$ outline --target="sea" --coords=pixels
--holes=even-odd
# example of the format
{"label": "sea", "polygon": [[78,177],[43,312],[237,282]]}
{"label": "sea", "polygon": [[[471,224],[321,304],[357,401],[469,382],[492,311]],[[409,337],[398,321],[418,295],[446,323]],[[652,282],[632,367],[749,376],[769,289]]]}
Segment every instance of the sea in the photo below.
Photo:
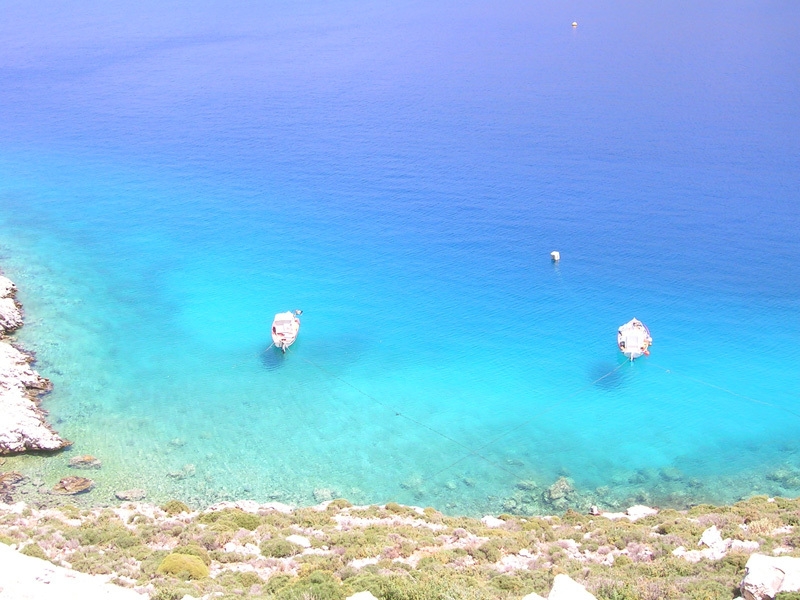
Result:
{"label": "sea", "polygon": [[[782,1],[688,1],[412,0],[126,2],[5,0],[0,21],[0,269],[17,283],[27,322],[14,339],[36,355],[35,368],[55,386],[41,401],[55,430],[74,444],[61,454],[6,456],[0,470],[18,470],[31,482],[21,500],[48,502],[50,488],[67,475],[88,476],[96,485],[79,502],[111,506],[120,490],[143,489],[152,503],[177,498],[198,509],[223,500],[277,501],[303,507],[341,496],[357,504],[404,503],[454,514],[556,514],[570,508],[616,510],[635,504],[681,508],[700,503],[729,503],[755,495],[800,497],[800,3]],[[635,316],[649,326],[654,342],[649,355],[630,362],[616,348],[616,329]],[[300,337],[285,355],[269,345],[274,314],[302,309]],[[68,461],[84,454],[99,458],[102,468],[78,472]]]}

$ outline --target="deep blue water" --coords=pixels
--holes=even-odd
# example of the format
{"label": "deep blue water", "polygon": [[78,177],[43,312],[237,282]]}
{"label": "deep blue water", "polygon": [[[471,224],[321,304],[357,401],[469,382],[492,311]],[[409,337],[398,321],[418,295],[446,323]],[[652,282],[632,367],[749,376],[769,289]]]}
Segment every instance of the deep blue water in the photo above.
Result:
{"label": "deep blue water", "polygon": [[[28,323],[17,337],[38,355],[38,369],[56,385],[44,403],[60,433],[76,442],[72,451],[53,457],[20,457],[9,462],[47,487],[64,475],[69,457],[89,453],[103,460],[91,501],[108,503],[117,489],[145,487],[152,500],[180,497],[199,505],[233,497],[310,504],[331,494],[359,502],[399,501],[470,514],[508,510],[555,511],[541,493],[562,474],[576,486],[572,506],[727,502],[756,493],[800,496],[800,55],[800,6],[784,2],[613,3],[477,2],[306,3],[146,3],[131,6],[6,2],[0,26],[0,267],[20,285]],[[628,364],[615,348],[615,329],[635,315],[651,328],[655,342],[650,356]],[[268,348],[272,314],[295,308],[304,309],[301,337],[285,358]]]}

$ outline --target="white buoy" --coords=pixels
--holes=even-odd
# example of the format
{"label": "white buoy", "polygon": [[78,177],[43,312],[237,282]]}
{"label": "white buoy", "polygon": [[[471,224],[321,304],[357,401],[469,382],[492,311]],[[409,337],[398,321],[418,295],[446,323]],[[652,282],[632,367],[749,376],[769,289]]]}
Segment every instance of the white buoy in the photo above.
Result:
{"label": "white buoy", "polygon": [[556,262],[560,260],[560,252],[558,251],[552,251],[550,255],[553,262]]}
{"label": "white buoy", "polygon": [[575,28],[579,25],[578,24],[577,21],[573,21],[575,22],[572,22],[572,27]]}

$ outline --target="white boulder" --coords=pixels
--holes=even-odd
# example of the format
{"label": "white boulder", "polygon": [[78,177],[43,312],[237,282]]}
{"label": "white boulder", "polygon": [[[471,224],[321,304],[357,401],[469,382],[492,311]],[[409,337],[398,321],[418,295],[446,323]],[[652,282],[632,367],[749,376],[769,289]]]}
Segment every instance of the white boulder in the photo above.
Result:
{"label": "white boulder", "polygon": [[487,515],[481,518],[481,522],[487,527],[492,528],[496,528],[501,527],[505,525],[505,521],[490,515]]}
{"label": "white boulder", "polygon": [[557,574],[554,580],[553,586],[548,596],[548,600],[596,600],[595,596],[588,592],[584,586],[574,581],[568,576],[564,574]]}
{"label": "white boulder", "polygon": [[0,335],[5,332],[10,332],[22,326],[23,320],[21,312],[13,298],[9,297],[0,297]]}
{"label": "white boulder", "polygon": [[724,543],[721,534],[716,525],[713,525],[704,531],[699,541],[699,545],[705,545],[710,548],[718,547],[724,545]]}
{"label": "white boulder", "polygon": [[378,600],[371,592],[367,591],[362,591],[348,597],[346,600]]}
{"label": "white boulder", "polygon": [[629,507],[626,511],[626,515],[630,521],[634,521],[649,516],[657,514],[659,512],[655,509],[647,506],[641,505],[634,505],[636,506]]}
{"label": "white boulder", "polygon": [[14,283],[9,279],[2,275],[0,275],[0,298],[8,297],[12,297],[16,294],[17,289]]}
{"label": "white boulder", "polygon": [[73,571],[53,564],[47,561],[21,554],[5,544],[0,545],[0,599],[17,600],[47,598],[57,598],[61,600],[141,600],[145,597],[135,591],[107,583],[109,577],[95,576]]}
{"label": "white boulder", "polygon": [[596,597],[587,591],[585,587],[571,579],[568,575],[562,574],[558,574],[555,578],[551,591],[546,599],[535,593],[528,594],[521,600],[596,600]]}
{"label": "white boulder", "polygon": [[800,591],[800,558],[781,556],[775,557],[758,554],[752,554],[746,564],[745,576],[740,585],[742,596],[747,600],[766,600],[774,598],[779,592],[787,592]]}
{"label": "white boulder", "polygon": [[311,544],[310,540],[306,537],[297,534],[293,534],[286,537],[287,541],[303,548],[310,548]]}

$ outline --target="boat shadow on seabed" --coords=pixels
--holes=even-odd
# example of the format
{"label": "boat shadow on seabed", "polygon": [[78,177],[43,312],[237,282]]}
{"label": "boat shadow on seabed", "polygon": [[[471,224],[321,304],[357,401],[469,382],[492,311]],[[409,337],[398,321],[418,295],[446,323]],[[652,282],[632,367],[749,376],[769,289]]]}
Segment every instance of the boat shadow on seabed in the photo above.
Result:
{"label": "boat shadow on seabed", "polygon": [[273,345],[271,345],[260,354],[260,361],[267,370],[275,370],[281,368],[287,359],[287,354],[283,352],[278,348]]}
{"label": "boat shadow on seabed", "polygon": [[618,388],[622,386],[624,382],[623,371],[615,363],[605,362],[598,362],[591,366],[588,375],[590,380],[596,388],[603,390],[610,391]]}

